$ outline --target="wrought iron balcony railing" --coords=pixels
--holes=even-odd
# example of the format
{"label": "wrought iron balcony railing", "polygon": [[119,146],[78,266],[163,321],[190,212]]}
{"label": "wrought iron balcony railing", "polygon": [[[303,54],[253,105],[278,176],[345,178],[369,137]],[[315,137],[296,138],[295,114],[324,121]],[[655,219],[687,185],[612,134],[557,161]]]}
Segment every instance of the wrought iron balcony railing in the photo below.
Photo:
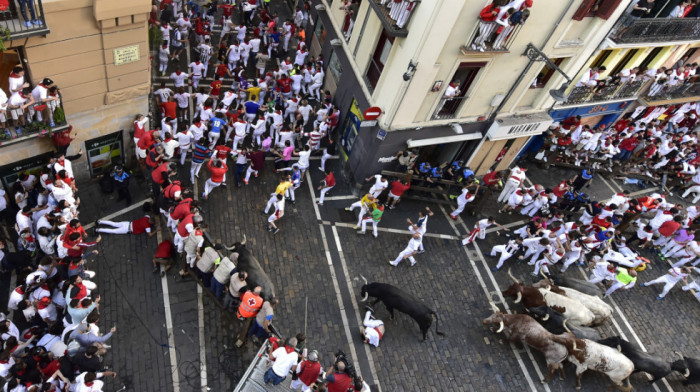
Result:
{"label": "wrought iron balcony railing", "polygon": [[4,9],[0,10],[0,32],[6,39],[10,40],[24,38],[39,35],[47,35],[50,31],[45,21],[43,8],[41,0],[10,0],[8,6]]}
{"label": "wrought iron balcony railing", "polygon": [[694,100],[700,98],[700,82],[690,82],[686,83],[683,83],[672,86],[667,83],[659,85],[655,83],[651,85],[648,92],[642,96],[642,99],[648,102],[659,101],[683,99]]}
{"label": "wrought iron balcony railing", "polygon": [[408,33],[407,27],[413,14],[415,13],[420,1],[401,0],[397,2],[393,0],[369,0],[370,6],[377,14],[387,34],[394,37],[406,37]]}
{"label": "wrought iron balcony railing", "polygon": [[[62,103],[62,98],[56,103],[35,103],[24,109],[22,114],[18,113],[18,117],[24,117],[25,121],[19,130],[14,126],[6,128],[4,132],[0,132],[0,145],[4,146],[36,137],[51,137],[54,132],[62,131],[68,127]],[[8,119],[12,117],[11,114],[13,108],[9,107],[6,110],[6,115]]]}
{"label": "wrought iron balcony railing", "polygon": [[432,118],[434,120],[455,118],[457,115],[462,103],[468,97],[464,96],[465,97],[441,98],[438,106],[435,111]]}
{"label": "wrought iron balcony railing", "polygon": [[579,104],[601,102],[628,99],[635,99],[646,85],[650,81],[640,80],[636,80],[632,82],[608,85],[601,87],[587,87],[589,86],[576,87],[572,90],[567,99],[561,106],[566,106]]}
{"label": "wrought iron balcony railing", "polygon": [[609,38],[613,41],[619,44],[653,43],[660,42],[695,41],[700,39],[700,18],[643,18],[633,20],[628,26],[624,26],[627,22],[620,23],[610,34]]}
{"label": "wrought iron balcony railing", "polygon": [[479,20],[468,41],[462,48],[462,52],[466,53],[469,52],[508,52],[511,45],[523,25],[519,24],[512,26],[504,26],[494,22],[484,22]]}

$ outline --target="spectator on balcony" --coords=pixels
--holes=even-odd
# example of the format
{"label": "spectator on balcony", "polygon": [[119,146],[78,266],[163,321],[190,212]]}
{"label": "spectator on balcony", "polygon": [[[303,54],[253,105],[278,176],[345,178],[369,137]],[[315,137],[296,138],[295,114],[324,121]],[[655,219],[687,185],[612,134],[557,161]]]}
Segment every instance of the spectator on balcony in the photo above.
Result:
{"label": "spectator on balcony", "polygon": [[[20,11],[25,21],[23,24],[25,27],[30,28],[34,26],[41,26],[44,24],[36,17],[33,0],[18,0],[20,7]],[[27,7],[28,5],[31,16],[31,20],[27,14]]]}
{"label": "spectator on balcony", "polygon": [[344,5],[339,8],[345,12],[345,20],[343,29],[344,31],[344,35],[346,40],[350,38],[355,22],[359,8],[359,2],[355,0],[346,1]]}
{"label": "spectator on balcony", "polygon": [[650,14],[655,4],[655,0],[639,0],[631,9],[631,11],[625,17],[624,22],[620,26],[615,36],[617,38],[621,37],[628,31],[630,26],[638,19],[645,17],[650,17]]}
{"label": "spectator on balcony", "polygon": [[593,88],[598,86],[598,82],[601,76],[600,73],[606,70],[606,66],[601,66],[597,67],[593,67],[586,70],[579,81],[576,85],[576,87],[586,87]]}
{"label": "spectator on balcony", "polygon": [[700,18],[700,5],[698,1],[693,1],[693,3],[692,7],[688,13],[686,13],[684,17],[691,18]]}
{"label": "spectator on balcony", "polygon": [[9,94],[11,95],[16,92],[26,87],[30,87],[29,83],[26,83],[24,77],[24,69],[20,65],[16,65],[13,69],[9,75]]}
{"label": "spectator on balcony", "polygon": [[507,40],[517,25],[524,24],[529,17],[530,13],[529,9],[525,9],[521,11],[515,11],[511,13],[510,11],[516,9],[512,8],[507,13],[508,17],[505,25],[499,27],[498,31],[498,36],[495,41],[493,45],[494,49],[500,50],[503,49],[504,42]]}
{"label": "spectator on balcony", "polygon": [[[47,118],[47,120],[52,128],[56,126],[55,125],[52,115],[52,111],[50,107],[50,102],[58,100],[58,97],[49,95],[49,88],[54,87],[54,82],[49,78],[44,78],[32,91],[32,95],[35,102],[44,104],[47,106],[43,111]],[[36,117],[37,121],[43,121],[42,111],[36,111]]]}
{"label": "spectator on balcony", "polygon": [[479,34],[475,39],[471,46],[472,50],[478,50],[483,52],[485,49],[485,43],[495,31],[495,24],[501,9],[495,1],[488,5],[481,10],[480,15]]}
{"label": "spectator on balcony", "polygon": [[625,69],[621,71],[618,75],[619,77],[620,83],[630,83],[635,81],[639,72],[639,68],[638,67],[634,67],[630,69]]}
{"label": "spectator on balcony", "polygon": [[667,17],[668,18],[682,18],[686,12],[686,9],[690,7],[691,2],[688,0],[684,0],[675,6],[671,12]]}
{"label": "spectator on balcony", "polygon": [[13,93],[8,102],[8,107],[10,110],[13,121],[16,127],[17,136],[22,136],[22,126],[26,125],[25,113],[24,115],[25,109],[35,103],[31,93],[32,89],[30,87],[26,87],[21,90]]}

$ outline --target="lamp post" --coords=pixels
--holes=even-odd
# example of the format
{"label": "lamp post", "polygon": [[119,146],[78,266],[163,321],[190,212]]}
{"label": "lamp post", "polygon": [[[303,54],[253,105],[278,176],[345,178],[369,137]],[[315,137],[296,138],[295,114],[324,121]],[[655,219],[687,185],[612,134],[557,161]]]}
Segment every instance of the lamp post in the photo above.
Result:
{"label": "lamp post", "polygon": [[573,80],[565,73],[549,58],[540,50],[531,43],[529,42],[523,55],[528,57],[529,61],[528,63],[502,100],[498,106],[489,117],[490,122],[494,121],[496,117],[506,104],[531,68],[535,62],[545,62],[550,67],[562,75],[567,80],[559,89],[551,89],[549,92],[554,100],[560,102],[565,101],[567,97],[565,94]]}

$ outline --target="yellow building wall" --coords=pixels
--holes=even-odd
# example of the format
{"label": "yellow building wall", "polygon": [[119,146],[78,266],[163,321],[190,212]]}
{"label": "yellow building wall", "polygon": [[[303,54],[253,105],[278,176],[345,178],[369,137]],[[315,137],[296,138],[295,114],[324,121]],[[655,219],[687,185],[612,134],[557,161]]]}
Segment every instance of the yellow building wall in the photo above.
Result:
{"label": "yellow building wall", "polygon": [[[38,36],[25,40],[8,42],[8,46],[24,46],[28,70],[35,84],[45,77],[50,77],[60,89],[67,119],[79,136],[73,143],[77,150],[87,140],[124,129],[126,143],[135,113],[148,113],[148,94],[150,90],[150,83],[147,17],[151,5],[149,0],[43,0],[43,6],[47,25],[51,31],[46,37]],[[46,152],[54,149],[49,139],[34,138],[0,148],[0,165]],[[114,65],[114,49],[132,46],[138,46],[139,60],[121,65]],[[86,159],[75,162],[77,173],[86,173]]]}

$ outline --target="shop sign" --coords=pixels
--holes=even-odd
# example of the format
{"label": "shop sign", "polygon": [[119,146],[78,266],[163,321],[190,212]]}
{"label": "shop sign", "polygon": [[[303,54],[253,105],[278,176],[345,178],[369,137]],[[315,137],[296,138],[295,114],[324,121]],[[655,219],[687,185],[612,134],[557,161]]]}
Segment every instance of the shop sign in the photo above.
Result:
{"label": "shop sign", "polygon": [[87,153],[88,163],[91,175],[94,176],[101,175],[104,171],[109,169],[113,164],[121,163],[123,160],[122,129],[120,131],[94,139],[89,140],[85,142],[85,149]]}
{"label": "shop sign", "polygon": [[48,152],[43,154],[39,155],[0,167],[0,178],[6,191],[10,192],[12,184],[17,181],[21,173],[33,174],[38,179],[40,178],[41,172],[50,160],[55,156],[55,152]]}

